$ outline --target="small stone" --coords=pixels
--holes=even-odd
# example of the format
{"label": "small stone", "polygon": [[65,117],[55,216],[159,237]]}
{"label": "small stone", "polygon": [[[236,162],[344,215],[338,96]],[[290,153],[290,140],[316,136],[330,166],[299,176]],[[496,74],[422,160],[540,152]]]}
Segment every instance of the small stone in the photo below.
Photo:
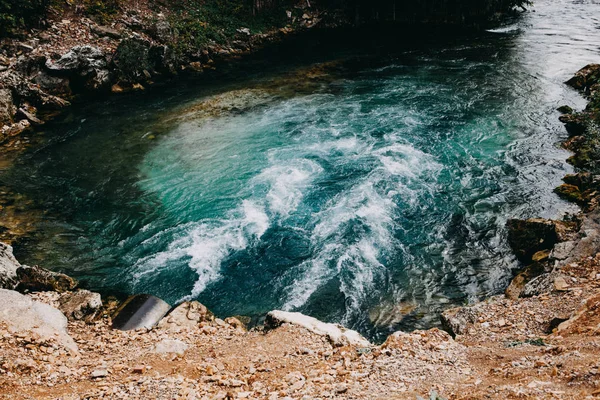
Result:
{"label": "small stone", "polygon": [[99,370],[95,370],[91,373],[91,377],[94,378],[102,378],[108,376],[108,371],[105,369],[97,369]]}
{"label": "small stone", "polygon": [[557,276],[554,280],[554,289],[557,291],[564,291],[568,290],[569,286],[564,277],[560,276]]}
{"label": "small stone", "polygon": [[143,374],[145,371],[145,366],[137,366],[132,369],[132,373],[137,374]]}
{"label": "small stone", "polygon": [[336,385],[335,384],[334,390],[336,394],[340,394],[344,393],[348,391],[348,388],[346,384],[341,383]]}

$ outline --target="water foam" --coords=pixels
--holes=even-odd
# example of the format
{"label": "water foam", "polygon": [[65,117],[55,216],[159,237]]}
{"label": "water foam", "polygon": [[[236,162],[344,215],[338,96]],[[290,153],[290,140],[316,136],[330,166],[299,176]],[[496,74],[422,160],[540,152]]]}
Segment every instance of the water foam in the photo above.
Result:
{"label": "water foam", "polygon": [[[145,275],[156,273],[164,268],[168,268],[170,263],[178,261],[184,261],[199,275],[191,293],[182,300],[194,298],[199,294],[212,282],[219,279],[221,262],[232,252],[247,248],[253,242],[259,240],[269,227],[270,221],[263,207],[249,200],[244,200],[238,209],[234,210],[230,218],[226,219],[187,224],[177,229],[176,239],[171,242],[166,250],[141,259],[133,267],[138,271],[134,276],[138,281]],[[163,236],[168,232],[164,231],[156,235]]]}

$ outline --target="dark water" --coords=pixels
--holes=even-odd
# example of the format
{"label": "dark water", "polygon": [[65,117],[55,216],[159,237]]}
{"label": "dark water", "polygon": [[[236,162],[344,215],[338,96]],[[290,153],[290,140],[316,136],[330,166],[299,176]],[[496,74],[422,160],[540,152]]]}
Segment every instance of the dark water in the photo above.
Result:
{"label": "dark water", "polygon": [[511,217],[558,217],[571,208],[551,192],[570,167],[563,161],[569,156],[557,143],[566,136],[555,109],[564,103],[581,107],[584,100],[561,83],[581,66],[600,59],[599,3],[548,0],[537,2],[534,11],[498,30],[454,37],[434,33],[393,45],[375,39],[287,50],[297,57],[269,56],[276,67],[264,65],[261,72],[236,73],[219,80],[187,81],[141,95],[110,99],[75,109],[72,115],[43,131],[45,144],[21,157],[0,179],[50,211],[38,238],[16,249],[25,262],[67,271],[95,290],[152,293],[172,302],[197,298],[220,316],[239,314],[257,317],[274,308],[300,311],[328,321],[337,321],[379,340],[393,330],[429,327],[438,324],[437,313],[449,305],[470,302],[503,290],[517,265],[506,244],[505,220]]}

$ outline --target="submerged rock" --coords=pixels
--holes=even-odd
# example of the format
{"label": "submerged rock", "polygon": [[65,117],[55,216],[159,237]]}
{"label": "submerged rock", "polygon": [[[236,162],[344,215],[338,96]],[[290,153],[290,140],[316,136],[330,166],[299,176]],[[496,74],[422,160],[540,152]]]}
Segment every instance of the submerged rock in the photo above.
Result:
{"label": "submerged rock", "polygon": [[30,267],[22,266],[16,270],[18,282],[16,289],[22,292],[49,291],[55,291],[60,293],[72,290],[77,287],[77,281],[67,275],[61,273],[53,272],[37,266]]}
{"label": "submerged rock", "polygon": [[77,353],[78,350],[77,346],[71,337],[67,334],[67,318],[57,309],[48,305],[35,301],[24,295],[12,290],[0,289],[0,322],[6,323],[9,330],[14,333],[21,332],[31,332],[37,335],[44,340],[56,339],[62,345],[66,348]]}
{"label": "submerged rock", "polygon": [[156,325],[167,313],[171,307],[168,303],[154,296],[145,294],[130,296],[117,310],[113,316],[112,327],[123,331],[144,328],[150,328]]}
{"label": "submerged rock", "polygon": [[277,310],[268,313],[265,322],[266,329],[273,329],[285,323],[287,323],[300,326],[318,335],[325,336],[335,346],[354,345],[364,347],[368,347],[372,346],[370,342],[363,337],[356,331],[347,329],[339,325],[320,321],[315,318],[296,312],[288,312]]}

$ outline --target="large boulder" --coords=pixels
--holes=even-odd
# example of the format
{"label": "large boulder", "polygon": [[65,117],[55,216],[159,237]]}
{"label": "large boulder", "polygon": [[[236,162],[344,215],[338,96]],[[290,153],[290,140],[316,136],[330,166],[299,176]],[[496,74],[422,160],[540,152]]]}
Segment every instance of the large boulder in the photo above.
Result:
{"label": "large boulder", "polygon": [[104,69],[107,65],[106,55],[98,48],[88,45],[84,45],[82,46],[76,46],[55,61],[47,60],[46,64],[46,68],[51,71],[68,74],[69,73],[86,71],[96,69]]}
{"label": "large boulder", "polygon": [[527,220],[513,219],[507,220],[508,236],[508,242],[517,258],[523,262],[527,263],[531,262],[533,256],[537,251],[551,249],[558,240],[557,234],[554,221],[538,218],[532,218]]}
{"label": "large boulder", "polygon": [[51,291],[55,291],[60,293],[72,290],[77,287],[77,281],[67,275],[47,270],[38,266],[29,267],[25,266],[21,266],[16,271],[18,283],[16,289],[22,292]]}
{"label": "large boulder", "polygon": [[21,266],[19,262],[14,258],[12,247],[0,242],[0,288],[9,289],[13,289],[17,283],[17,269]]}
{"label": "large boulder", "polygon": [[150,352],[157,354],[176,354],[182,356],[189,347],[190,346],[180,340],[172,339],[164,339],[157,343]]}
{"label": "large boulder", "polygon": [[55,340],[66,348],[76,353],[78,350],[77,346],[71,337],[67,334],[67,318],[57,309],[41,302],[34,301],[27,296],[21,294],[15,291],[4,289],[0,289],[0,322],[5,323],[10,331],[14,333],[29,332],[38,336],[43,340]]}
{"label": "large boulder", "polygon": [[89,45],[76,46],[56,61],[48,60],[46,63],[47,70],[52,74],[59,76],[67,76],[73,78],[76,84],[82,85],[84,89],[95,90],[110,87],[111,77],[108,68],[108,64],[107,57],[104,52],[97,48]]}
{"label": "large boulder", "polygon": [[149,56],[151,43],[143,39],[133,37],[122,40],[115,52],[112,61],[114,63],[118,79],[125,82],[135,83],[148,78],[147,74],[151,68]]}
{"label": "large boulder", "polygon": [[45,71],[41,71],[33,80],[41,89],[53,95],[58,96],[70,96],[72,93],[70,86],[70,81],[68,77],[60,76],[54,76]]}
{"label": "large boulder", "polygon": [[112,318],[112,325],[113,329],[124,330],[122,331],[144,328],[148,329],[154,327],[167,313],[171,309],[170,305],[161,299],[151,295],[145,294],[130,296],[125,302],[124,301],[114,314]]}
{"label": "large boulder", "polygon": [[13,119],[15,115],[16,111],[13,101],[12,92],[8,89],[0,89],[0,127],[4,125],[9,125],[13,123]]}
{"label": "large boulder", "polygon": [[269,329],[273,329],[278,327],[285,323],[301,326],[311,332],[321,336],[325,336],[334,346],[340,346],[351,345],[363,347],[370,347],[373,345],[357,332],[353,330],[350,330],[336,324],[322,322],[315,318],[296,312],[290,312],[275,310],[267,314],[265,322],[265,328]]}

